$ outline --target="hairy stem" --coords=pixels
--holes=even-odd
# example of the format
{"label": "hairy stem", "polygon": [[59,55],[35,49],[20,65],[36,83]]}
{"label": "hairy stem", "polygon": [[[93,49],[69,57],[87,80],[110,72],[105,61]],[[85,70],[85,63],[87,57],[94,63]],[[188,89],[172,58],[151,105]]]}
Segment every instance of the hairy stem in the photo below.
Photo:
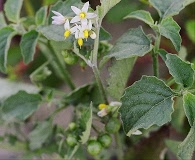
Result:
{"label": "hairy stem", "polygon": [[114,134],[115,139],[116,143],[117,151],[118,160],[123,160],[123,152],[122,145],[123,147],[121,140],[121,138],[118,132]]}
{"label": "hairy stem", "polygon": [[153,65],[153,70],[154,76],[159,77],[159,67],[158,56],[158,52],[160,45],[161,37],[159,33],[156,33],[156,39],[154,45],[153,52],[152,50]]}

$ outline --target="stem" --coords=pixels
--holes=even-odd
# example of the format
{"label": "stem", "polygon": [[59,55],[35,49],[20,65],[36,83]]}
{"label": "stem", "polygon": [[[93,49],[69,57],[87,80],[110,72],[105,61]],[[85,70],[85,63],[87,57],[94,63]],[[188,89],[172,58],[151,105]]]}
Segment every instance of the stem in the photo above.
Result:
{"label": "stem", "polygon": [[102,82],[100,78],[100,74],[98,68],[96,66],[92,66],[93,72],[95,76],[98,87],[101,95],[103,99],[105,104],[108,104],[108,102],[105,90],[103,86]]}
{"label": "stem", "polygon": [[157,31],[156,33],[156,38],[153,51],[152,53],[153,63],[153,70],[154,76],[159,77],[159,68],[158,55],[158,51],[160,46],[161,36]]}
{"label": "stem", "polygon": [[26,11],[28,15],[29,16],[34,16],[35,14],[34,10],[30,1],[29,0],[25,0],[24,2],[24,6]]}
{"label": "stem", "polygon": [[115,139],[116,143],[117,152],[118,160],[123,160],[123,151],[122,146],[124,145],[122,145],[120,136],[118,132],[114,134]]}
{"label": "stem", "polygon": [[99,70],[97,64],[98,54],[99,42],[99,38],[100,28],[102,20],[99,20],[99,22],[97,26],[96,27],[96,34],[97,36],[94,42],[94,48],[92,54],[91,60],[93,65],[91,66],[96,79],[97,84],[101,95],[104,100],[104,103],[108,104],[108,102],[105,90],[101,80]]}
{"label": "stem", "polygon": [[158,55],[154,53],[152,54],[153,62],[153,72],[154,76],[159,77],[159,69],[158,56]]}
{"label": "stem", "polygon": [[56,53],[53,49],[51,45],[47,42],[47,43],[41,41],[39,44],[39,46],[42,52],[45,56],[46,57],[50,60],[50,59],[54,59],[53,60],[51,63],[54,68],[56,68],[56,71],[63,80],[67,83],[70,88],[70,89],[74,90],[75,88],[75,87],[72,81],[71,80],[70,75],[66,69],[61,62],[60,59],[59,55],[57,54]]}

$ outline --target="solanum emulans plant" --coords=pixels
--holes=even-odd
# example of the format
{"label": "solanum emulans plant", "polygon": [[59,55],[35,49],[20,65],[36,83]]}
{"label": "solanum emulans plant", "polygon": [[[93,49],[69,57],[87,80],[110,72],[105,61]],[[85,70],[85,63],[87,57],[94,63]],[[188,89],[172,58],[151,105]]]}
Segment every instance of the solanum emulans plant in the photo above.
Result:
{"label": "solanum emulans plant", "polygon": [[64,24],[64,29],[65,29],[64,33],[64,37],[67,38],[72,34],[75,38],[80,48],[83,46],[83,39],[86,39],[86,41],[88,37],[92,37],[90,38],[94,39],[96,38],[96,34],[93,29],[93,23],[96,22],[97,15],[96,14],[92,12],[88,12],[89,6],[89,2],[87,2],[83,5],[82,9],[80,9],[74,6],[71,6],[72,11],[76,14],[74,17],[68,17],[64,16],[60,13],[56,11],[51,11],[57,16],[53,16],[52,19],[53,19],[52,24],[56,25],[60,25]]}

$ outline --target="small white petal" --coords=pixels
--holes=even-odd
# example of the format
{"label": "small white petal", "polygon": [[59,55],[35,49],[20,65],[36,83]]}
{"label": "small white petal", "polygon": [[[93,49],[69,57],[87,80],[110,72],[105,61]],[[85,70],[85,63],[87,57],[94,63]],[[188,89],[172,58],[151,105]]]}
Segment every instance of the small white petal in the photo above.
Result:
{"label": "small white petal", "polygon": [[78,39],[79,37],[79,32],[80,31],[76,30],[75,35],[75,39]]}
{"label": "small white petal", "polygon": [[89,2],[90,1],[86,2],[81,10],[83,12],[87,13],[89,6]]}
{"label": "small white petal", "polygon": [[87,19],[91,19],[96,17],[98,16],[94,13],[87,13],[86,16]]}
{"label": "small white petal", "polygon": [[120,107],[122,104],[121,102],[113,101],[112,102],[111,101],[109,105],[112,106]]}
{"label": "small white petal", "polygon": [[92,28],[92,24],[91,20],[89,20],[88,27],[89,30],[93,29]]}
{"label": "small white petal", "polygon": [[131,134],[134,135],[141,135],[143,133],[141,131],[137,130]]}
{"label": "small white petal", "polygon": [[103,117],[107,115],[106,109],[105,108],[103,109],[96,114],[100,117]]}
{"label": "small white petal", "polygon": [[70,27],[69,20],[67,19],[64,25],[64,29],[66,30],[70,30]]}
{"label": "small white petal", "polygon": [[71,8],[76,15],[79,15],[81,12],[82,11],[78,8],[74,6],[71,6]]}
{"label": "small white petal", "polygon": [[80,17],[78,16],[73,17],[75,18],[71,18],[73,19],[69,22],[72,23],[79,22],[80,21]]}
{"label": "small white petal", "polygon": [[78,29],[77,26],[75,26],[71,28],[70,31],[71,33],[75,33],[77,30]]}
{"label": "small white petal", "polygon": [[81,19],[81,24],[83,25],[87,25],[87,19]]}
{"label": "small white petal", "polygon": [[60,16],[64,16],[62,14],[56,11],[52,11],[55,15]]}

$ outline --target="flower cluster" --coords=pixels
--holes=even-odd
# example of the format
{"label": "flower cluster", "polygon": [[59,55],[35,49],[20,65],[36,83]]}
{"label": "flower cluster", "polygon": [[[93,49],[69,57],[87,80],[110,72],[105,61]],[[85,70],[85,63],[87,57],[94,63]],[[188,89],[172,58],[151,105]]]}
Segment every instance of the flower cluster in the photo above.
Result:
{"label": "flower cluster", "polygon": [[77,15],[74,17],[66,17],[61,14],[61,13],[55,11],[51,11],[56,15],[51,18],[53,19],[52,24],[56,25],[60,25],[64,24],[64,29],[65,29],[64,33],[64,37],[67,38],[72,34],[74,35],[77,42],[80,47],[83,45],[83,39],[86,39],[86,41],[88,37],[92,37],[90,38],[94,39],[96,38],[96,35],[94,31],[93,30],[93,23],[95,22],[95,18],[98,16],[94,13],[90,13],[88,12],[89,6],[89,2],[87,2],[83,5],[82,9],[80,9],[74,6],[71,6],[72,11]]}

